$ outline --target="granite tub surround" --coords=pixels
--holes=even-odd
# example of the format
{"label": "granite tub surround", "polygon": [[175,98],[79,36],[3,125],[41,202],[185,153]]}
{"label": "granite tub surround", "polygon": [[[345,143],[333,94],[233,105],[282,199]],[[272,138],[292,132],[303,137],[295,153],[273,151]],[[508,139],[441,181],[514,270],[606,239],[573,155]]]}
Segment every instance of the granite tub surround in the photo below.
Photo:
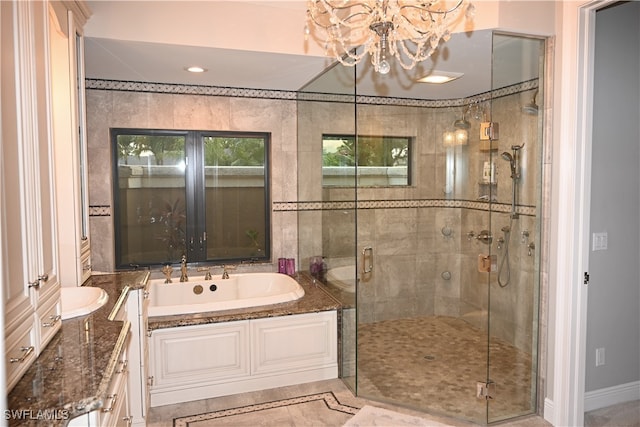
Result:
{"label": "granite tub surround", "polygon": [[297,274],[296,279],[304,289],[306,295],[295,301],[258,307],[211,312],[163,316],[149,318],[148,329],[153,330],[183,326],[199,325],[213,323],[263,318],[336,310],[341,307],[341,303],[323,289],[324,285],[313,282],[312,278],[304,271]]}
{"label": "granite tub surround", "polygon": [[109,296],[109,301],[102,307],[90,314],[62,321],[62,327],[7,397],[8,408],[15,416],[9,420],[9,425],[22,425],[49,426],[66,425],[69,419],[103,407],[106,390],[117,367],[117,359],[126,342],[129,331],[129,323],[121,321],[109,321],[108,317],[116,305],[123,300],[120,296],[124,288],[136,288],[143,285],[140,280],[146,275],[141,272],[93,276],[84,285],[99,287],[105,290]]}

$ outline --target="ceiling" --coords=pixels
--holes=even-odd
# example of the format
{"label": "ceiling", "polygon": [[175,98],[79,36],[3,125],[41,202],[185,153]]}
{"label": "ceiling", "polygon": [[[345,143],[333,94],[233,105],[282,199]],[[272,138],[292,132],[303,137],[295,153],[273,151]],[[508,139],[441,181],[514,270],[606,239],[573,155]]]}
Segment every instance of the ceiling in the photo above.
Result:
{"label": "ceiling", "polygon": [[[305,1],[237,1],[88,1],[93,14],[85,28],[85,70],[86,78],[294,91],[299,90],[332,66],[334,61],[324,56],[321,48],[303,37]],[[538,76],[540,40],[515,37],[494,38],[491,29],[457,33],[430,58],[410,72],[393,63],[391,72],[385,76],[374,73],[367,59],[357,67],[358,94],[420,99],[448,99],[468,97],[491,90],[493,81],[496,88],[530,80]],[[416,83],[416,79],[434,70],[464,73],[461,78],[443,85]],[[353,69],[339,65],[332,72],[338,76],[336,83],[352,81]],[[350,92],[351,88],[317,86],[314,90],[330,92]],[[194,74],[184,70],[189,65],[198,65],[208,70],[204,73]],[[492,71],[492,55],[501,59]]]}

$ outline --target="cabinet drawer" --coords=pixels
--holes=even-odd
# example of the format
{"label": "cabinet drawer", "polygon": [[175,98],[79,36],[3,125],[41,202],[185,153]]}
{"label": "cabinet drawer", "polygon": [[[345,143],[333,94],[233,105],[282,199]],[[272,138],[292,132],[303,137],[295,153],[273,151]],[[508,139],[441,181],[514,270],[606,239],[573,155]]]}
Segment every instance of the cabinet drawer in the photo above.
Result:
{"label": "cabinet drawer", "polygon": [[40,348],[44,348],[50,340],[61,327],[61,304],[59,300],[52,300],[46,305],[38,309],[37,314],[38,321],[37,324],[39,334]]}
{"label": "cabinet drawer", "polygon": [[100,426],[107,427],[120,427],[129,426],[128,407],[128,399],[126,381],[117,381],[117,387],[111,390],[104,402],[104,407],[100,409]]}
{"label": "cabinet drawer", "polygon": [[104,401],[103,407],[100,410],[100,426],[113,426],[128,425],[122,419],[128,408],[127,398],[128,361],[126,348],[130,339],[130,335],[128,335],[127,340],[119,357],[113,376],[109,385],[107,391],[103,397]]}
{"label": "cabinet drawer", "polygon": [[91,256],[90,258],[91,253],[88,251],[84,253],[83,252],[80,259],[81,277],[82,282],[86,281],[91,275],[92,270],[91,261]]}
{"label": "cabinet drawer", "polygon": [[5,358],[7,381],[7,387],[10,391],[31,364],[36,356],[36,334],[32,322],[26,322],[19,327],[11,334],[6,338],[6,349]]}

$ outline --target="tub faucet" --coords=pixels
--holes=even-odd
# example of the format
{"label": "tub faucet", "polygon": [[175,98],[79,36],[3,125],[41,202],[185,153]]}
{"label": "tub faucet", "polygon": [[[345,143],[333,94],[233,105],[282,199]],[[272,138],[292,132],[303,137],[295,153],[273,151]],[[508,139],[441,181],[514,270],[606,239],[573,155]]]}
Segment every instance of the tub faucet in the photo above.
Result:
{"label": "tub faucet", "polygon": [[180,282],[186,282],[188,281],[187,268],[187,262],[186,255],[183,255],[181,259],[181,268],[180,266],[181,271]]}
{"label": "tub faucet", "polygon": [[162,272],[165,276],[165,282],[163,283],[167,284],[172,283],[171,276],[173,269],[170,264],[166,264],[161,270]]}
{"label": "tub faucet", "polygon": [[235,270],[237,266],[227,265],[223,265],[223,269],[222,279],[229,279],[229,276],[228,271],[231,270]]}

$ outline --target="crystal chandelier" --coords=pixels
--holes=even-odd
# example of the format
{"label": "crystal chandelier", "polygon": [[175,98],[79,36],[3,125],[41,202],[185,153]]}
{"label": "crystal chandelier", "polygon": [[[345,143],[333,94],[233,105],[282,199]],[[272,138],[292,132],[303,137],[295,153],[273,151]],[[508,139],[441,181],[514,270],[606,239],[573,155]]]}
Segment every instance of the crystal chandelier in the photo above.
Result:
{"label": "crystal chandelier", "polygon": [[[467,19],[473,19],[474,7],[468,0],[433,0],[429,1],[409,0],[366,0],[362,1],[344,0],[307,0],[307,24],[305,28],[305,35],[311,34],[310,24],[326,34],[325,45],[326,54],[335,57],[344,65],[353,66],[359,63],[368,53],[371,57],[371,61],[375,71],[385,75],[391,69],[387,58],[395,57],[398,63],[406,70],[412,69],[419,63],[430,57],[442,40],[447,41],[451,35],[449,29],[460,17],[460,12],[464,10]],[[361,45],[362,49],[356,50]]]}

